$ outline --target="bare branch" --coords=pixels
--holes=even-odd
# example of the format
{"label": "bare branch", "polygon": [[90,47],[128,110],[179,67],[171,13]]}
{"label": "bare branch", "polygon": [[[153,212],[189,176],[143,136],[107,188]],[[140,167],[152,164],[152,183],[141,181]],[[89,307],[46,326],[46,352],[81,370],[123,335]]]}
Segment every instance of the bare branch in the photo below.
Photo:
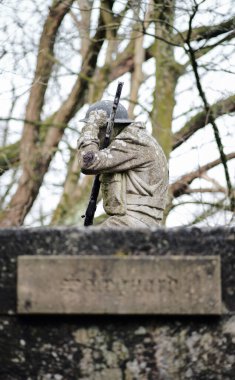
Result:
{"label": "bare branch", "polygon": [[194,6],[194,10],[190,18],[189,27],[189,31],[186,42],[188,47],[188,51],[192,66],[196,81],[197,88],[200,96],[203,102],[205,111],[208,116],[208,121],[212,126],[217,146],[220,153],[221,158],[221,162],[224,168],[226,181],[228,188],[228,195],[230,199],[231,205],[231,210],[233,210],[235,206],[235,198],[233,192],[231,181],[228,169],[226,157],[224,150],[223,144],[220,135],[219,130],[212,113],[211,114],[211,109],[206,97],[206,95],[202,87],[201,81],[199,76],[198,65],[195,55],[195,53],[191,45],[191,33],[190,29],[191,27],[192,21],[198,9],[198,4]]}
{"label": "bare branch", "polygon": [[211,26],[203,27],[196,29],[193,30],[192,38],[197,41],[200,41],[204,39],[208,40],[208,39],[216,37],[222,34],[227,33],[235,29],[235,18],[233,17],[228,20],[219,24]]}
{"label": "bare branch", "polygon": [[200,193],[222,193],[220,192],[227,194],[227,192],[225,188],[221,189],[215,188],[217,189],[211,188],[190,188],[185,191],[185,194]]}
{"label": "bare branch", "polygon": [[[134,31],[134,33],[136,37],[134,45],[134,52],[133,56],[134,60],[134,66],[133,70],[131,74],[131,80],[130,99],[128,111],[129,117],[132,118],[134,117],[134,112],[135,104],[137,101],[139,88],[142,82],[143,78],[142,66],[145,58],[145,54],[143,45],[144,39],[144,37],[141,31],[141,27],[140,24],[138,29]],[[139,12],[140,3],[137,8],[137,12]]]}
{"label": "bare branch", "polygon": [[[16,177],[15,179],[17,172],[18,168],[14,168],[14,169],[11,174],[11,178],[10,182],[7,186],[5,190],[1,195],[0,202],[0,210],[2,209],[6,200],[6,199],[14,185],[15,185]],[[1,172],[0,174],[1,176]]]}
{"label": "bare branch", "polygon": [[70,10],[70,14],[80,34],[81,40],[81,54],[84,59],[90,44],[89,35],[90,22],[93,3],[93,0],[92,2],[87,0],[78,0],[79,7],[80,9],[81,21],[78,21],[76,15],[72,12],[74,11]]}
{"label": "bare branch", "polygon": [[[173,149],[175,149],[191,137],[195,132],[208,125],[209,121],[209,113],[203,110],[191,118],[180,131],[179,131],[173,135]],[[229,114],[230,113],[235,112],[235,94],[225,99],[223,99],[212,105],[210,105],[210,112],[213,116],[214,120],[215,119],[225,114]]]}
{"label": "bare branch", "polygon": [[19,165],[20,159],[20,141],[16,142],[16,143],[0,148],[0,177],[6,171],[17,165]]}
{"label": "bare branch", "polygon": [[[26,110],[25,120],[40,121],[40,116],[48,83],[53,67],[53,61],[50,57],[54,55],[53,51],[55,42],[55,37],[63,19],[72,4],[74,0],[69,0],[65,2],[55,1],[50,9],[48,16],[44,24],[43,30],[40,41],[38,51],[37,63],[34,78],[32,85]],[[29,170],[31,150],[34,150],[34,146],[37,142],[39,137],[39,128],[36,126],[29,125],[25,123],[22,139],[21,155],[23,166],[25,166],[25,170]],[[32,152],[33,156],[34,152]]]}
{"label": "bare branch", "polygon": [[200,214],[196,216],[192,222],[191,221],[190,225],[195,225],[195,224],[200,222],[211,216],[216,214],[219,211],[229,211],[227,206],[224,204],[224,200],[212,204],[206,203],[205,203],[202,205],[209,206],[207,209]]}
{"label": "bare branch", "polygon": [[[91,186],[93,180],[92,176],[85,176],[82,181],[78,183],[80,176],[80,169],[78,165],[77,154],[77,150],[71,150],[70,160],[68,166],[67,174],[64,185],[62,194],[59,202],[53,214],[51,221],[51,225],[66,224],[79,224],[78,213],[81,218],[82,213],[85,209],[89,196],[89,192],[88,190]],[[80,221],[82,225],[82,219],[80,218]]]}
{"label": "bare branch", "polygon": [[205,25],[200,27],[194,28],[189,28],[189,29],[175,35],[174,40],[175,43],[181,44],[188,39],[187,38],[190,29],[191,29],[190,36],[191,41],[195,41],[208,40],[212,38],[216,37],[222,34],[227,33],[234,30],[235,26],[235,18],[233,17],[225,21],[215,25]]}
{"label": "bare branch", "polygon": [[[207,164],[190,173],[188,173],[184,175],[170,186],[170,192],[174,198],[180,197],[181,195],[186,194],[189,190],[190,192],[189,185],[196,179],[202,177],[203,174],[207,171],[215,167],[220,164],[221,164],[221,158],[219,158]],[[226,155],[226,160],[228,161],[235,158],[235,152]]]}

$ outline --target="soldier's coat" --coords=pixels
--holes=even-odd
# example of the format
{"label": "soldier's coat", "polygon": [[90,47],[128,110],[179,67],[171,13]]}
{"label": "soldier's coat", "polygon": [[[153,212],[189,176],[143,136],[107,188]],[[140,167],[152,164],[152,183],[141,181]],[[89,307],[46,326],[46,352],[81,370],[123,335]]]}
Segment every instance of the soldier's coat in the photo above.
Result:
{"label": "soldier's coat", "polygon": [[100,174],[101,187],[105,212],[110,216],[102,225],[105,226],[118,226],[149,227],[161,224],[163,213],[166,203],[168,184],[168,171],[166,158],[161,148],[154,138],[147,134],[144,123],[139,122],[135,122],[127,126],[117,135],[106,149],[99,150],[99,146],[100,142],[98,137],[99,129],[102,123],[96,113],[96,117],[92,114],[82,131],[78,143],[78,157],[82,172],[86,174]]}

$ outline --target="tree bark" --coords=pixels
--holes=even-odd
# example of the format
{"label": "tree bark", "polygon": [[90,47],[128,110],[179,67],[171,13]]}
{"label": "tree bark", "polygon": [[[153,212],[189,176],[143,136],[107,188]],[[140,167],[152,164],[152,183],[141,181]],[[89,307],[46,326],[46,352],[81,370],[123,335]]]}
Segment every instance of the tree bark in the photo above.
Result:
{"label": "tree bark", "polygon": [[[171,131],[173,112],[175,104],[175,89],[179,74],[178,65],[174,58],[174,47],[159,39],[156,39],[154,46],[152,49],[156,64],[156,84],[153,96],[154,96],[153,105],[151,116],[153,135],[159,142],[168,158],[172,148],[172,135]],[[160,0],[155,0],[155,34],[159,36],[163,39],[169,40],[173,34],[173,28],[172,28],[174,17],[174,0],[168,0],[163,4]]]}

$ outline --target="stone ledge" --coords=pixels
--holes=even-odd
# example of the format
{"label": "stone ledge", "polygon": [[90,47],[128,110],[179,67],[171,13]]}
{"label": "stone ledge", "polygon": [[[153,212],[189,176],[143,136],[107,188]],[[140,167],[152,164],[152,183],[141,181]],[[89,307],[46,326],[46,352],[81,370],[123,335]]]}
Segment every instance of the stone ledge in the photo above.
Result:
{"label": "stone ledge", "polygon": [[[235,366],[235,251],[235,228],[202,229],[194,228],[139,230],[103,230],[96,228],[62,228],[16,229],[0,230],[0,356],[1,360],[0,373],[0,380],[156,380],[234,380]],[[169,256],[182,255],[221,256],[222,272],[222,291],[224,306],[224,315],[220,317],[171,317],[111,316],[107,317],[87,316],[80,317],[64,316],[32,316],[22,317],[14,315],[16,310],[16,260],[19,255],[66,255],[136,255]]]}
{"label": "stone ledge", "polygon": [[1,270],[0,283],[0,314],[15,313],[16,307],[16,258],[20,255],[121,255],[151,255],[155,256],[194,255],[200,255],[204,256],[213,255],[221,255],[222,277],[222,289],[223,311],[225,313],[235,312],[235,227],[227,228],[213,228],[209,229],[189,228],[165,229],[164,228],[135,230],[133,229],[123,229],[117,230],[93,228],[62,228],[8,229],[0,230],[0,266]]}

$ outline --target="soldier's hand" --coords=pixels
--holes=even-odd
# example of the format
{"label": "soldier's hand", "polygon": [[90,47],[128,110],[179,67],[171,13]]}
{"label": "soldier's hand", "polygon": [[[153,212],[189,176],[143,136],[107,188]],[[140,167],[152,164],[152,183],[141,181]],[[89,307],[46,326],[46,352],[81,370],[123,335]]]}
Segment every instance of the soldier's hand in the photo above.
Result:
{"label": "soldier's hand", "polygon": [[99,129],[106,126],[107,122],[107,112],[103,110],[93,110],[95,111],[91,111],[89,115],[88,122],[89,124],[93,124],[95,126]]}

